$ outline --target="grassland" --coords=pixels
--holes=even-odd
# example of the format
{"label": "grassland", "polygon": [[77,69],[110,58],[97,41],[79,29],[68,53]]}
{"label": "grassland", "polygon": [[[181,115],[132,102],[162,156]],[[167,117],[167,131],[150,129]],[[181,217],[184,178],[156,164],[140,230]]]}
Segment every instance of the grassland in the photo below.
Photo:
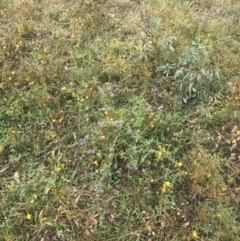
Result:
{"label": "grassland", "polygon": [[126,0],[84,0],[80,1],[54,0],[0,0],[0,105],[0,198],[0,240],[9,241],[71,241],[86,240],[153,241],[198,240],[235,241],[240,239],[240,80],[239,60],[240,50],[240,2],[236,0],[207,0],[203,1],[155,0],[134,1]]}

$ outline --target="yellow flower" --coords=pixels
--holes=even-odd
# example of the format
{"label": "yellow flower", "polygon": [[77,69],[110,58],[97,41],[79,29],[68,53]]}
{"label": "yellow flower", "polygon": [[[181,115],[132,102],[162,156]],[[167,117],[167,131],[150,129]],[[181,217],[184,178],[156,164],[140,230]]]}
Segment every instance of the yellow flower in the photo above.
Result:
{"label": "yellow flower", "polygon": [[9,185],[7,186],[10,192],[14,192],[15,190],[15,188],[13,186]]}
{"label": "yellow flower", "polygon": [[156,156],[158,159],[162,159],[161,158],[163,154],[163,152],[162,151],[158,151],[157,153],[156,151]]}
{"label": "yellow flower", "polygon": [[30,201],[31,205],[32,204],[36,201],[33,199],[31,200]]}
{"label": "yellow flower", "polygon": [[197,238],[198,236],[197,232],[195,230],[193,231],[192,232],[192,236],[193,238]]}
{"label": "yellow flower", "polygon": [[163,186],[166,187],[170,187],[171,185],[172,184],[168,181],[164,183]]}
{"label": "yellow flower", "polygon": [[176,165],[176,167],[182,167],[183,165],[183,163],[181,162],[177,162]]}
{"label": "yellow flower", "polygon": [[239,137],[240,135],[240,131],[239,129],[236,133]]}
{"label": "yellow flower", "polygon": [[51,138],[54,138],[58,135],[54,132],[51,133]]}
{"label": "yellow flower", "polygon": [[211,177],[211,173],[208,173],[207,176],[209,179]]}
{"label": "yellow flower", "polygon": [[151,127],[149,128],[154,128],[155,126],[155,124],[154,126],[155,122],[156,121],[152,120],[149,125]]}
{"label": "yellow flower", "polygon": [[152,183],[154,183],[154,179],[153,178],[149,181]]}
{"label": "yellow flower", "polygon": [[64,85],[61,89],[61,91],[66,91],[67,89]]}
{"label": "yellow flower", "polygon": [[60,163],[56,166],[55,170],[58,172],[60,172],[64,169],[65,165]]}
{"label": "yellow flower", "polygon": [[31,214],[27,214],[26,217],[26,219],[30,220],[32,217],[32,215]]}
{"label": "yellow flower", "polygon": [[222,191],[226,191],[228,189],[224,186],[222,187],[221,188]]}
{"label": "yellow flower", "polygon": [[48,219],[48,217],[43,217],[40,221],[40,223],[46,222]]}
{"label": "yellow flower", "polygon": [[165,181],[161,190],[162,194],[166,193],[168,190],[168,189],[171,185],[172,184],[168,181],[166,181],[166,183]]}
{"label": "yellow flower", "polygon": [[161,191],[162,193],[163,194],[167,192],[167,188],[166,187],[162,187]]}

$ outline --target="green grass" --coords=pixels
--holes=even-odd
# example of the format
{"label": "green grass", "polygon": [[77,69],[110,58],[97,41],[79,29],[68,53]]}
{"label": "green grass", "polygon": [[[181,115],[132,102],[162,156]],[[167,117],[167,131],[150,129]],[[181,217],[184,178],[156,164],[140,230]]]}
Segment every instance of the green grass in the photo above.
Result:
{"label": "green grass", "polygon": [[113,1],[90,0],[76,1],[14,0],[0,2],[0,96],[0,196],[0,240],[9,241],[17,240],[32,241],[62,240],[66,241],[89,240],[173,240],[240,240],[239,215],[240,119],[239,48],[239,17],[240,2],[231,0],[225,1],[218,0],[198,1],[159,0],[133,1],[129,0]]}

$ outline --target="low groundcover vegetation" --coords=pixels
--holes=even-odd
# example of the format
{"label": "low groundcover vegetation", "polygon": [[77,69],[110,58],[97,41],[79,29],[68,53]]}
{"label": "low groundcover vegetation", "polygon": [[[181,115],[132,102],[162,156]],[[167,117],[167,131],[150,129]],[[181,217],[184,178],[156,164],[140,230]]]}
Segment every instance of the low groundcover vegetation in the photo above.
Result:
{"label": "low groundcover vegetation", "polygon": [[206,0],[202,1],[162,0],[79,0],[0,0],[0,95],[0,175],[1,179],[0,224],[0,240],[10,241],[25,240],[50,241],[107,240],[146,241],[177,240],[212,240],[233,241],[240,240],[240,177],[240,84],[239,80],[240,28],[240,2],[236,0]]}

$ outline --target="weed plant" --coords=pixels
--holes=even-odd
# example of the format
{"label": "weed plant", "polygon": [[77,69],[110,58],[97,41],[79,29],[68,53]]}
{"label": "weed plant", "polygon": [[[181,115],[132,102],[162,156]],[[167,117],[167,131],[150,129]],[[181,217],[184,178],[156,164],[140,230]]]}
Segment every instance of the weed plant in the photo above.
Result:
{"label": "weed plant", "polygon": [[11,241],[58,240],[67,241],[90,240],[149,240],[240,240],[239,215],[240,126],[239,41],[239,17],[240,2],[231,0],[185,1],[171,0],[119,1],[85,0],[80,1],[50,0],[13,0],[0,2],[0,96],[0,175],[1,179],[0,190],[0,240]]}

